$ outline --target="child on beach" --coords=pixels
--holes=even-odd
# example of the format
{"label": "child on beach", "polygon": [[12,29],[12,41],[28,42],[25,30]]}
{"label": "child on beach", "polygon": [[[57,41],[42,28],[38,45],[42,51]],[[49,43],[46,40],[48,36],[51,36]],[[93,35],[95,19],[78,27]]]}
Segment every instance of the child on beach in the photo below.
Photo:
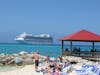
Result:
{"label": "child on beach", "polygon": [[17,66],[23,63],[22,62],[22,61],[20,57],[18,56],[16,56],[6,64],[11,64],[12,63],[16,65]]}
{"label": "child on beach", "polygon": [[14,58],[14,63],[17,65],[19,65],[21,62],[20,56],[19,58],[18,56]]}

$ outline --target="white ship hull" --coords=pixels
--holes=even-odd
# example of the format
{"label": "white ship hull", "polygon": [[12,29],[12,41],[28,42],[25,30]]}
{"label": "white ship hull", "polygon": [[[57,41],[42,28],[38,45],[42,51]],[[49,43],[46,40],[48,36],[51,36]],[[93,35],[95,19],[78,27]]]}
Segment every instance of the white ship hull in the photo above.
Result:
{"label": "white ship hull", "polygon": [[25,44],[52,44],[53,42],[53,38],[48,34],[35,35],[23,33],[24,34],[22,34],[15,38],[15,39],[18,43]]}

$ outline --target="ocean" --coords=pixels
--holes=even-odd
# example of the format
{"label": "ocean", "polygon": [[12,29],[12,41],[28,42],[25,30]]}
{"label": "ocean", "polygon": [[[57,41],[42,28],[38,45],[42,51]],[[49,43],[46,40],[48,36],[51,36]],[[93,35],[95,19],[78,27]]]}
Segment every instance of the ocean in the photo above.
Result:
{"label": "ocean", "polygon": [[[61,49],[61,45],[55,45],[57,44],[49,45],[35,45],[21,44],[0,44],[0,54],[4,53],[5,54],[9,54],[18,53],[22,51],[26,51],[26,52],[30,53],[34,52],[39,51],[41,55],[46,56],[48,55],[52,57],[56,57],[60,55],[62,55],[61,51],[62,53]],[[18,69],[16,67],[7,65],[8,66],[2,66],[1,64],[0,68],[0,72],[5,71],[13,70]],[[80,47],[82,51],[83,50],[89,50],[93,47],[85,45],[84,45],[76,45],[72,47]],[[71,48],[69,47],[71,46],[68,45],[64,46],[64,48]],[[95,48],[100,50],[100,46],[95,46]]]}
{"label": "ocean", "polygon": [[39,51],[41,55],[47,56],[48,55],[54,57],[60,55],[61,55],[61,46],[59,45],[35,45],[21,44],[0,44],[0,54],[3,53],[7,54],[18,53],[22,51],[25,51],[29,53],[35,52]]}
{"label": "ocean", "polygon": [[[39,51],[41,55],[46,56],[48,55],[52,57],[56,57],[62,54],[61,51],[62,53],[61,49],[61,45],[55,45],[57,44],[49,45],[35,45],[21,44],[0,44],[0,55],[2,53],[9,54],[18,53],[22,51],[25,51],[29,53],[35,52]],[[80,45],[75,45],[75,47],[80,47],[82,51],[83,50],[87,50],[85,51],[90,50],[91,50],[92,47],[90,46],[81,45],[79,46]],[[99,50],[100,48],[100,46],[95,46],[95,48]],[[69,45],[65,45],[67,46],[64,46],[64,48],[69,48]],[[73,45],[73,47],[74,47],[74,46]]]}

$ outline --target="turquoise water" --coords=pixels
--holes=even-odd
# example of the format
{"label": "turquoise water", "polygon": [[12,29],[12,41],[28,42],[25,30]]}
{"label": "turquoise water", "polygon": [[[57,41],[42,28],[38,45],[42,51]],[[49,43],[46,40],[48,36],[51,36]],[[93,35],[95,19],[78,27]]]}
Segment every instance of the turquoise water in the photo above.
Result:
{"label": "turquoise water", "polygon": [[53,57],[60,55],[61,55],[61,46],[55,45],[29,45],[15,44],[0,44],[0,54],[3,53],[9,54],[21,52],[19,51],[25,51],[29,53],[39,51],[41,55],[46,55],[55,56]]}
{"label": "turquoise water", "polygon": [[[56,56],[61,55],[61,45],[24,45],[24,44],[0,44],[0,55],[1,53],[12,54],[12,53],[17,53],[21,51],[25,51],[29,53],[31,53],[31,52],[36,52],[36,51],[39,51],[41,55],[50,55],[50,56],[53,56],[56,57]],[[86,50],[87,51],[87,50],[91,50],[92,47],[91,46],[79,46],[79,45],[76,45],[75,47],[80,47],[81,48],[81,50]],[[95,46],[96,49],[100,50],[100,46]],[[67,46],[64,46],[64,48],[69,48],[68,44]],[[74,47],[74,46],[73,46]]]}

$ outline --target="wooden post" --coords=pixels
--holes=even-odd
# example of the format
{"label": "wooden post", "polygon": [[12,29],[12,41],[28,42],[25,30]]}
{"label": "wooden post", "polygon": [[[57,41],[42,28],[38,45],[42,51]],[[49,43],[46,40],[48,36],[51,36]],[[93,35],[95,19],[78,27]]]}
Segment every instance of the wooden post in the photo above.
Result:
{"label": "wooden post", "polygon": [[72,54],[72,41],[70,41],[70,46],[71,56]]}
{"label": "wooden post", "polygon": [[94,41],[92,44],[92,48],[94,51]]}
{"label": "wooden post", "polygon": [[64,41],[62,39],[62,54],[63,56],[64,48]]}
{"label": "wooden post", "polygon": [[95,52],[94,49],[95,51],[94,46],[94,42],[92,42],[92,46],[93,52],[92,56],[96,57],[95,56]]}

